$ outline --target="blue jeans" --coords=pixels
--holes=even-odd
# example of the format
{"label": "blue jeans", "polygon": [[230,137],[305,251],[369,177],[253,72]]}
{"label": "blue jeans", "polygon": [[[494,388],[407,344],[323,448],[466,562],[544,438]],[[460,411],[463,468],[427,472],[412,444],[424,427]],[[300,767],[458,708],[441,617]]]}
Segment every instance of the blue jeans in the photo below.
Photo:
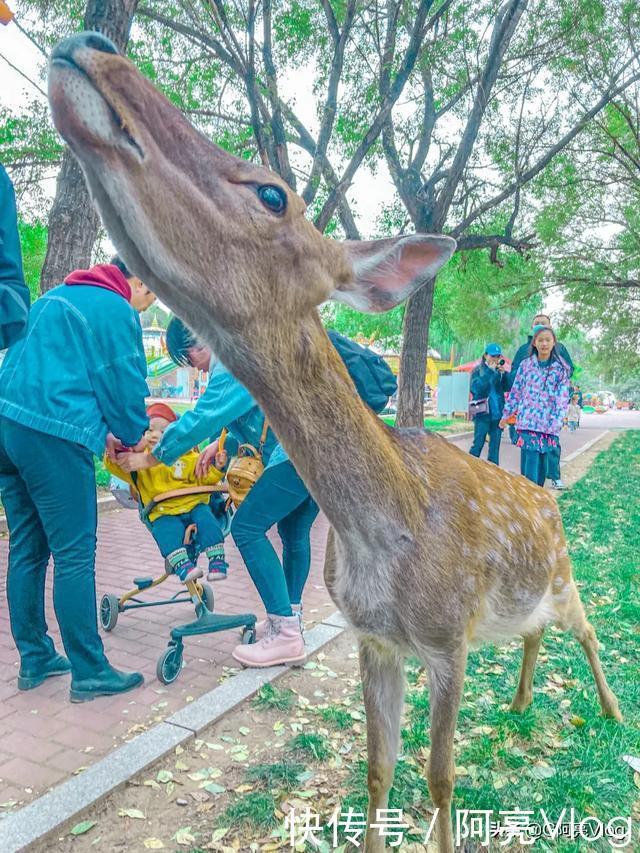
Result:
{"label": "blue jeans", "polygon": [[479,416],[474,419],[474,437],[472,445],[470,449],[470,454],[476,457],[480,457],[487,435],[489,435],[489,441],[488,460],[494,464],[499,465],[499,455],[502,432],[498,425],[499,421],[492,420]]}
{"label": "blue jeans", "polygon": [[53,603],[65,651],[71,664],[73,678],[80,679],[95,676],[108,665],[97,627],[95,560],[97,513],[93,454],[83,446],[32,430],[0,416],[0,494],[6,513],[10,536],[7,594],[12,634],[25,669],[37,669],[52,657],[55,651],[45,618],[44,594],[47,566],[51,553],[54,561]]}
{"label": "blue jeans", "polygon": [[191,524],[197,525],[197,541],[199,553],[209,547],[222,543],[224,539],[221,528],[209,504],[199,504],[188,512],[177,515],[161,515],[151,523],[151,531],[163,557],[167,556],[183,546],[184,536],[187,527]]}
{"label": "blue jeans", "polygon": [[549,456],[549,452],[543,453],[523,448],[521,450],[521,473],[528,479],[540,486],[544,486],[547,466],[547,461],[545,457]]}
{"label": "blue jeans", "polygon": [[[282,616],[292,616],[291,604],[299,604],[309,572],[311,558],[310,531],[319,509],[291,462],[287,460],[265,470],[235,513],[231,526],[231,533],[264,604],[267,613]],[[275,523],[282,542],[282,565],[266,534]]]}
{"label": "blue jeans", "polygon": [[561,448],[559,438],[556,447],[549,448],[547,453],[546,468],[546,477],[552,480],[556,481],[561,479],[560,466]]}

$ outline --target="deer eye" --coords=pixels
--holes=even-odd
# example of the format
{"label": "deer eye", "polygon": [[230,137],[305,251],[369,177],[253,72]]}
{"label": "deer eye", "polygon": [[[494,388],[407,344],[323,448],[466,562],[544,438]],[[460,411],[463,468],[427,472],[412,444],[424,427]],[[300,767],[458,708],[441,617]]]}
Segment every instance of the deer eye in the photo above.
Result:
{"label": "deer eye", "polygon": [[279,214],[283,213],[286,208],[287,202],[287,198],[285,192],[279,187],[275,185],[263,185],[258,187],[257,191],[258,195],[264,206],[273,212]]}

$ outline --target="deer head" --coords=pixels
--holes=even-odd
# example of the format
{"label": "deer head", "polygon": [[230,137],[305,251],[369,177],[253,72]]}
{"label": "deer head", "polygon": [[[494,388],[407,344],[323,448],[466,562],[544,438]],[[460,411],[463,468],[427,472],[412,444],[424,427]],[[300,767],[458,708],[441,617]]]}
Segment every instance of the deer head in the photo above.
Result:
{"label": "deer head", "polygon": [[197,132],[182,115],[106,38],[96,33],[82,33],[60,43],[52,53],[48,88],[54,123],[81,163],[91,192],[107,228],[127,264],[198,331],[202,331],[204,315],[208,340],[223,347],[229,333],[286,329],[330,298],[366,311],[385,311],[402,301],[436,273],[455,250],[455,242],[446,236],[418,235],[367,242],[339,242],[323,237],[304,216],[305,204],[277,174],[229,154]]}

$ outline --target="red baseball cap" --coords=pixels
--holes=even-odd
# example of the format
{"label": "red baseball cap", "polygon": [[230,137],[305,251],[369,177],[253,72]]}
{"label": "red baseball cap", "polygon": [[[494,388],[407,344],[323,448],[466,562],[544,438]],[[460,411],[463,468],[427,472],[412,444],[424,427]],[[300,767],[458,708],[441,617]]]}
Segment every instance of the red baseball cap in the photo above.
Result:
{"label": "red baseball cap", "polygon": [[149,418],[158,417],[162,418],[170,422],[174,422],[178,420],[177,414],[165,403],[157,402],[147,407],[146,413]]}

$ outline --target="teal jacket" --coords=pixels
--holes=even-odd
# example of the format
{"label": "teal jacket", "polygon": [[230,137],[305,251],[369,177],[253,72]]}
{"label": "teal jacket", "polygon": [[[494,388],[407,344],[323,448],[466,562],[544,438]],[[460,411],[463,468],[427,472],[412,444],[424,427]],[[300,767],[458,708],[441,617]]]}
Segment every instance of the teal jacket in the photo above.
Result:
{"label": "teal jacket", "polygon": [[0,415],[35,430],[80,444],[101,457],[104,450],[107,431],[111,431],[126,445],[133,445],[139,441],[148,424],[145,408],[145,398],[148,394],[145,359],[140,321],[136,312],[121,295],[98,287],[62,284],[50,291],[33,303],[25,336],[9,349],[0,370]]}
{"label": "teal jacket", "polygon": [[4,168],[0,164],[0,350],[4,349],[19,339],[26,331],[30,301],[30,294],[24,280],[20,244],[17,225],[17,216],[15,196],[12,184]]}
{"label": "teal jacket", "polygon": [[[264,415],[256,402],[245,387],[219,362],[213,362],[205,392],[198,400],[193,410],[185,412],[178,421],[170,425],[166,430],[161,441],[153,451],[153,455],[164,464],[171,465],[181,456],[204,441],[216,438],[225,426],[233,438],[240,443],[248,443],[258,447],[264,423]],[[263,452],[263,460],[266,466],[287,460],[287,455],[269,427]]]}

